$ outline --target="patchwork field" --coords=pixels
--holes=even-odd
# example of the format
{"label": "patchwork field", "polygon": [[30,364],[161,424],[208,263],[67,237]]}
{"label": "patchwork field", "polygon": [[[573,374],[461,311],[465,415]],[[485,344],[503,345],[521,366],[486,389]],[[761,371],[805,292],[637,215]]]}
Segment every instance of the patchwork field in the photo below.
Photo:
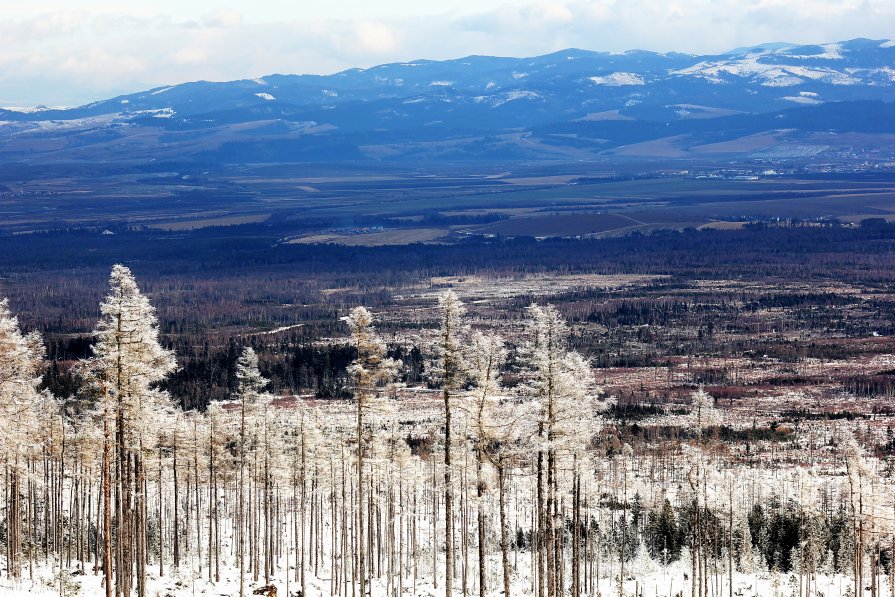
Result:
{"label": "patchwork field", "polygon": [[[362,246],[458,241],[473,235],[550,237],[615,236],[703,226],[724,227],[716,222],[773,222],[792,219],[820,221],[835,218],[852,224],[871,217],[890,218],[895,212],[895,175],[882,170],[864,176],[846,172],[809,173],[798,163],[732,165],[715,162],[660,160],[644,163],[618,158],[593,164],[534,165],[509,169],[493,166],[472,167],[462,176],[454,170],[410,171],[389,168],[347,171],[331,167],[273,164],[242,167],[239,172],[179,169],[174,165],[141,174],[106,171],[101,164],[87,170],[61,165],[38,170],[19,163],[0,173],[0,230],[11,233],[43,231],[71,227],[107,229],[144,227],[175,232],[214,227],[259,224],[278,230],[280,241],[306,244],[315,242]],[[764,138],[754,136],[735,141],[758,147]]]}

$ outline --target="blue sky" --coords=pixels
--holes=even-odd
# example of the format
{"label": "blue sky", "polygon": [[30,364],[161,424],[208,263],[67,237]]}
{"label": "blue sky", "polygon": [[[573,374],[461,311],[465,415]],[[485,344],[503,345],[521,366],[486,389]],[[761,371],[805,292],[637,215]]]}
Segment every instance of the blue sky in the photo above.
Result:
{"label": "blue sky", "polygon": [[274,73],[332,73],[346,68],[422,58],[442,59],[474,54],[527,56],[573,47],[610,51],[633,49],[709,53],[770,41],[802,43],[832,42],[856,37],[895,38],[895,3],[890,0],[544,0],[537,2],[494,0],[461,0],[438,2],[423,0],[229,0],[77,0],[0,1],[0,106],[72,105],[157,86],[202,79],[225,80],[252,78]]}

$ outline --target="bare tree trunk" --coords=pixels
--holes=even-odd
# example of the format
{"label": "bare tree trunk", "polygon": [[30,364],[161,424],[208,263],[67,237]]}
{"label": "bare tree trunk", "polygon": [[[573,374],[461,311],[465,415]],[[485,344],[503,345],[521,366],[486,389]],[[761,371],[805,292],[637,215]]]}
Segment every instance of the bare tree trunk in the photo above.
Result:
{"label": "bare tree trunk", "polygon": [[733,497],[732,492],[729,496],[729,514],[728,537],[728,570],[729,592],[728,597],[733,597],[734,592],[733,589],[733,581],[734,583],[733,574]]}
{"label": "bare tree trunk", "polygon": [[478,561],[479,583],[479,595],[484,596],[487,591],[485,549],[485,520],[484,501],[485,485],[483,475],[483,452],[480,444],[476,452],[477,457],[476,468],[477,482],[476,487],[478,500],[477,505],[478,541]]}
{"label": "bare tree trunk", "polygon": [[164,577],[164,557],[163,557],[165,541],[163,510],[163,493],[162,482],[163,478],[162,465],[162,445],[161,438],[159,438],[158,486],[158,523],[159,569],[159,577]]}
{"label": "bare tree trunk", "polygon": [[103,512],[103,569],[105,577],[105,597],[112,597],[112,554],[111,531],[111,469],[112,447],[111,429],[109,423],[108,395],[104,399],[106,405],[103,420],[104,433],[102,470]]}
{"label": "bare tree trunk", "polygon": [[240,440],[240,451],[239,476],[237,489],[238,495],[238,505],[235,529],[238,534],[238,552],[239,578],[239,593],[240,597],[244,597],[245,593],[245,530],[245,491],[244,487],[245,483],[245,438],[246,434],[245,429],[245,399],[243,396],[241,407]]}
{"label": "bare tree trunk", "polygon": [[136,580],[138,597],[145,597],[146,593],[145,581],[146,577],[145,571],[146,563],[146,528],[145,509],[146,505],[145,496],[145,475],[142,454],[134,454],[135,482],[135,526],[136,554],[135,560],[136,566]]}
{"label": "bare tree trunk", "polygon": [[576,455],[574,466],[573,475],[572,508],[573,512],[572,517],[573,530],[572,537],[572,561],[571,572],[572,576],[571,587],[571,593],[572,597],[580,597],[581,592],[580,581],[580,478],[577,469],[577,457]]}
{"label": "bare tree trunk", "polygon": [[304,424],[304,419],[302,414],[301,431],[301,466],[300,470],[301,474],[300,479],[301,486],[300,497],[301,538],[299,559],[300,577],[300,584],[303,597],[308,594],[306,592],[305,573],[305,567],[306,537],[305,532],[306,504],[306,450]]}
{"label": "bare tree trunk", "polygon": [[501,460],[498,465],[498,483],[501,536],[501,543],[502,561],[504,592],[504,597],[510,597],[510,575],[509,558],[506,505],[506,473],[504,464]]}
{"label": "bare tree trunk", "polygon": [[364,491],[363,458],[364,447],[363,442],[363,390],[358,390],[357,399],[357,416],[356,429],[357,451],[358,513],[357,519],[358,525],[358,557],[359,563],[358,576],[360,597],[366,597],[366,555],[364,537]]}
{"label": "bare tree trunk", "polygon": [[450,393],[446,385],[443,391],[443,395],[445,414],[445,446],[444,463],[445,467],[444,474],[444,493],[446,558],[445,567],[445,597],[452,597],[454,565],[453,524],[453,501],[451,459],[451,426]]}
{"label": "bare tree trunk", "polygon": [[172,464],[173,484],[173,564],[175,569],[179,569],[180,561],[180,528],[179,513],[180,507],[178,486],[177,459],[177,448],[178,446],[176,422],[174,432],[172,454],[173,460]]}
{"label": "bare tree trunk", "polygon": [[544,518],[545,524],[546,562],[547,590],[547,597],[556,597],[556,535],[554,525],[554,496],[555,454],[552,448],[548,449],[546,491],[546,501]]}
{"label": "bare tree trunk", "polygon": [[[538,580],[537,589],[537,597],[545,597],[546,593],[545,583],[546,575],[546,527],[543,482],[543,450],[539,449],[537,456],[536,481],[537,541],[537,576]],[[543,438],[543,422],[540,422],[538,434]],[[535,547],[533,544],[532,548],[534,551]]]}
{"label": "bare tree trunk", "polygon": [[133,584],[133,530],[134,526],[133,513],[133,482],[132,459],[127,450],[125,419],[123,405],[119,403],[118,420],[118,446],[120,473],[119,478],[120,495],[119,507],[116,511],[116,517],[118,524],[118,539],[121,562],[116,578],[120,597],[130,597]]}
{"label": "bare tree trunk", "polygon": [[21,531],[20,494],[18,466],[18,452],[15,463],[7,475],[9,479],[7,513],[7,531],[8,537],[7,554],[7,574],[13,578],[21,578]]}

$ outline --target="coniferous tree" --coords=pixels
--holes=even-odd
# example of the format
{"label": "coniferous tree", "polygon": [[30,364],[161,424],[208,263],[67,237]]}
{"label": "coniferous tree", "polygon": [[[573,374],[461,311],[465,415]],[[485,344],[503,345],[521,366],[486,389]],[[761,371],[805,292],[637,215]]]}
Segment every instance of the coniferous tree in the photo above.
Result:
{"label": "coniferous tree", "polygon": [[538,574],[541,597],[555,597],[563,593],[561,578],[560,530],[562,525],[558,512],[558,458],[562,450],[583,447],[582,440],[586,440],[595,411],[602,409],[593,400],[601,392],[596,386],[592,370],[588,362],[578,353],[568,349],[569,328],[564,319],[553,305],[544,307],[534,304],[527,308],[526,341],[523,350],[529,392],[538,404],[540,411],[537,423],[537,471],[538,549]]}
{"label": "coniferous tree", "polygon": [[240,406],[239,437],[239,453],[237,492],[237,521],[238,543],[237,554],[239,565],[240,587],[240,597],[244,596],[245,570],[245,541],[248,524],[245,511],[246,473],[247,455],[249,448],[253,448],[256,440],[254,427],[258,410],[264,407],[266,399],[262,392],[268,382],[260,373],[257,354],[251,347],[244,347],[236,363],[236,395]]}
{"label": "coniferous tree", "polygon": [[19,328],[18,319],[11,314],[7,299],[1,299],[0,304],[0,434],[4,438],[5,457],[8,479],[6,521],[7,547],[6,557],[7,573],[16,578],[21,575],[22,557],[22,546],[21,475],[27,468],[27,461],[32,455],[27,452],[38,429],[39,418],[49,402],[49,397],[38,392],[43,367],[44,349],[41,335],[37,332],[23,334]]}
{"label": "coniferous tree", "polygon": [[[486,488],[484,465],[490,459],[488,454],[491,444],[498,441],[499,422],[495,416],[496,399],[500,390],[499,376],[500,370],[507,358],[507,351],[501,338],[491,335],[486,335],[479,331],[472,335],[468,357],[470,378],[474,388],[468,393],[467,400],[468,415],[472,422],[471,428],[474,439],[474,446],[476,457],[476,482],[479,580],[480,595],[485,595],[487,590],[486,567],[486,549],[485,508],[484,499]],[[508,586],[504,589],[508,596]],[[501,532],[506,532],[502,525]]]}
{"label": "coniferous tree", "polygon": [[[167,394],[153,387],[176,368],[174,354],[160,345],[157,318],[149,301],[140,291],[130,270],[123,265],[115,265],[109,278],[110,292],[100,306],[102,315],[94,332],[97,341],[93,348],[93,356],[85,363],[84,370],[98,394],[98,405],[104,428],[104,459],[103,482],[106,507],[104,511],[104,564],[107,596],[111,594],[111,573],[115,570],[116,592],[120,595],[130,595],[136,566],[138,597],[145,597],[146,523],[144,514],[145,494],[143,455],[143,439],[152,414],[170,402]],[[115,480],[115,525],[111,525],[112,479],[113,473]],[[112,527],[115,533],[115,565],[112,564]],[[114,429],[114,455],[112,450]]]}
{"label": "coniferous tree", "polygon": [[433,378],[441,386],[444,411],[444,495],[445,521],[445,593],[446,597],[452,597],[454,566],[454,524],[452,461],[452,401],[455,395],[465,385],[468,366],[464,355],[463,340],[467,332],[467,328],[463,320],[466,310],[459,298],[452,290],[447,290],[438,298],[438,315],[440,326],[434,349],[435,358],[430,369]]}
{"label": "coniferous tree", "polygon": [[364,471],[365,437],[365,412],[371,396],[375,395],[381,385],[390,383],[396,378],[399,363],[388,357],[385,342],[376,334],[371,313],[364,307],[354,308],[346,319],[351,335],[351,343],[356,351],[356,356],[347,370],[354,383],[354,393],[356,404],[356,422],[357,524],[358,565],[357,576],[361,597],[365,597],[371,567],[367,560],[368,555],[364,535],[370,536],[371,528],[365,534],[365,526],[368,522],[365,516],[365,502],[366,496]]}

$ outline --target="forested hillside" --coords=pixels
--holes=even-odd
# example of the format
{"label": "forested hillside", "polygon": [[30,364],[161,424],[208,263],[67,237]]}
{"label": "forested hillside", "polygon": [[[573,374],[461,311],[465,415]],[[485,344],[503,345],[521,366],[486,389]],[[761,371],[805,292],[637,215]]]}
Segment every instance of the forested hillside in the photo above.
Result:
{"label": "forested hillside", "polygon": [[[482,312],[473,289],[454,278],[421,301],[418,315],[357,307],[333,315],[333,337],[316,344],[342,347],[331,399],[272,391],[251,344],[230,345],[236,357],[226,390],[200,410],[183,409],[184,401],[165,380],[177,375],[176,353],[162,345],[156,312],[127,266],[115,265],[88,344],[70,372],[76,393],[59,397],[42,381],[46,352],[39,332],[24,333],[6,301],[0,304],[0,379],[5,477],[2,510],[5,590],[118,595],[192,594],[411,595],[426,594],[581,595],[892,595],[895,534],[891,457],[895,450],[887,415],[812,409],[786,422],[758,423],[758,409],[742,410],[728,386],[697,377],[722,374],[706,360],[619,371],[640,380],[639,402],[575,347],[587,345],[556,307],[537,299],[509,321],[493,310]],[[426,324],[406,336],[380,330],[397,315]],[[836,299],[767,297],[767,307]],[[451,285],[473,298],[467,306]],[[815,364],[802,357],[803,376]],[[654,388],[644,387],[644,373],[652,375]],[[811,405],[811,388],[800,399]]]}

